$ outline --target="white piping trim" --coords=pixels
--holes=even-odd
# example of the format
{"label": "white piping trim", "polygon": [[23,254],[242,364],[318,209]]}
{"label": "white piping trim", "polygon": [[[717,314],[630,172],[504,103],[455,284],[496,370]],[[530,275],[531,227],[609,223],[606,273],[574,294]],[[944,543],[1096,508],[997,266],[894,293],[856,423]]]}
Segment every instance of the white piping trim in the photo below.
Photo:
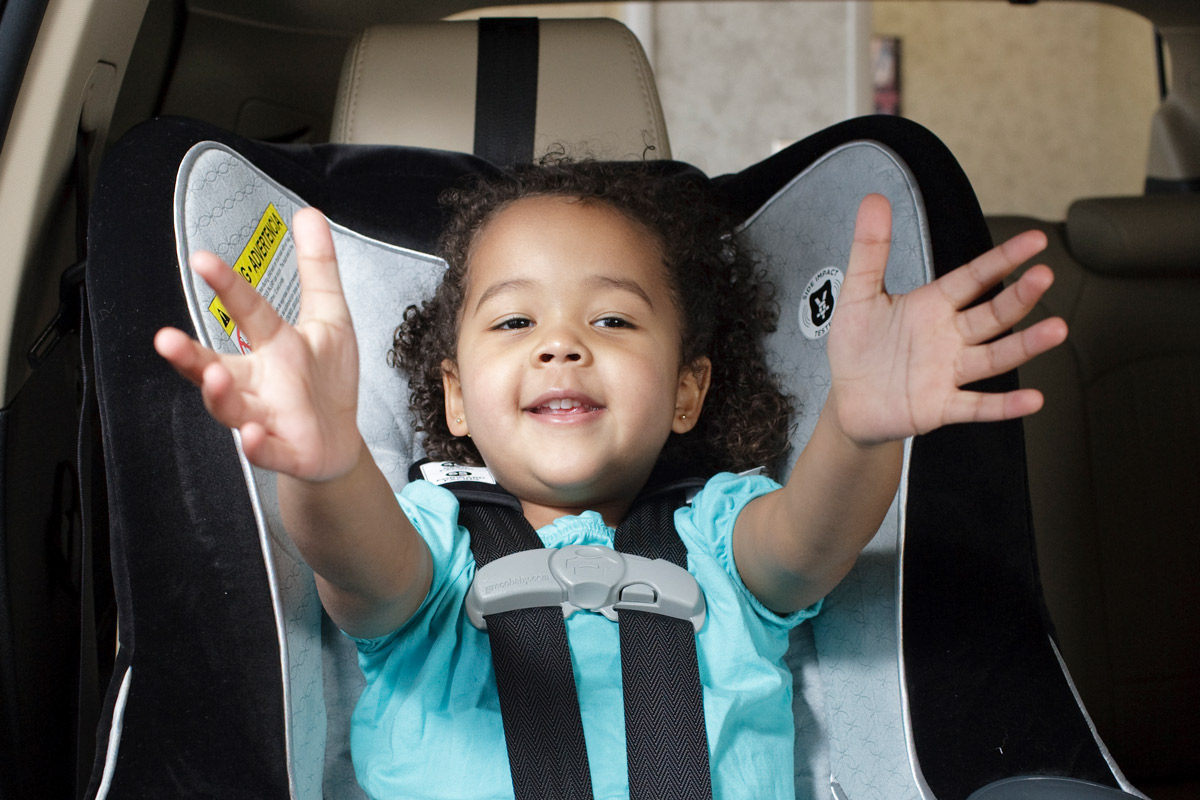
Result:
{"label": "white piping trim", "polygon": [[1090,716],[1085,707],[1058,647],[1052,636],[1048,636],[1048,640],[1076,704],[1085,721],[1102,756],[1122,790],[1144,800],[1150,800],[1147,796],[1139,791],[1130,783],[1116,763],[1107,747],[1102,740]]}
{"label": "white piping trim", "polygon": [[[897,659],[901,710],[905,741],[914,786],[924,800],[937,800],[924,777],[915,748],[915,741],[906,676],[906,666],[904,658],[904,578],[905,548],[907,528],[907,505],[913,440],[910,436],[904,443],[904,456],[900,483],[898,491],[897,578],[897,603],[896,607]],[[922,197],[913,174],[892,150],[881,144],[872,142],[890,157],[905,176],[917,216],[921,243],[921,257],[926,270],[925,279],[927,284],[935,279],[931,240]]]}
{"label": "white piping trim", "polygon": [[904,605],[904,566],[907,514],[906,515],[913,438],[905,439],[900,485],[898,492],[897,581],[897,603],[896,620],[897,642],[897,663],[901,709],[905,743],[914,785],[923,800],[936,800],[934,793],[927,783],[921,770],[915,747],[915,739],[907,687],[903,629]]}
{"label": "white piping trim", "polygon": [[106,800],[115,771],[121,736],[123,731],[123,716],[127,701],[131,682],[132,667],[128,667],[125,672],[114,706],[105,759],[105,763],[95,800]]}

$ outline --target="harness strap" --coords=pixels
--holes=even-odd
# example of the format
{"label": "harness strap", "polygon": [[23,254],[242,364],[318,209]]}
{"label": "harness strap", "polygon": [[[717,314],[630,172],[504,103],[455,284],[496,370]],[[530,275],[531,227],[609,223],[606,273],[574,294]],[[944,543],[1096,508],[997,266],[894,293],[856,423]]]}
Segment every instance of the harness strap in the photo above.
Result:
{"label": "harness strap", "polygon": [[[589,800],[593,797],[577,691],[571,664],[564,617],[557,606],[522,609],[487,616],[487,624],[510,766],[516,800],[543,800],[550,798]],[[510,506],[461,501],[459,522],[471,532],[471,546],[478,566],[519,551],[543,546],[523,514]]]}
{"label": "harness strap", "polygon": [[[543,800],[547,798],[591,798],[592,792],[577,694],[561,608],[553,606],[492,614],[486,617],[516,800]],[[621,610],[619,625],[630,800],[706,800],[713,795],[694,628],[690,622],[647,612]],[[460,523],[470,531],[472,549],[479,567],[520,550],[542,548],[542,544],[512,496],[497,487],[474,484],[448,485],[460,499]],[[674,512],[685,500],[687,483],[668,486],[641,497],[615,533],[616,550],[648,558],[662,558],[686,569],[687,551],[674,526]]]}
{"label": "harness strap", "polygon": [[[665,798],[700,800],[712,797],[711,776],[695,635],[690,621],[642,611],[623,610],[618,614],[630,795],[631,800],[658,800]],[[687,569],[686,549],[673,524],[674,511],[683,503],[681,493],[675,492],[637,504],[616,532],[614,545],[618,551],[650,558],[662,558]]]}

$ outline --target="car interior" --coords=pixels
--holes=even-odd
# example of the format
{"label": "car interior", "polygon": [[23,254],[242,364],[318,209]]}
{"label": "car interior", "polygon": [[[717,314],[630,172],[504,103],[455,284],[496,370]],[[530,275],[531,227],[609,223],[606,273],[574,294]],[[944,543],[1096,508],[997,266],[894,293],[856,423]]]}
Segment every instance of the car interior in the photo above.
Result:
{"label": "car interior", "polygon": [[[350,231],[424,253],[435,237],[438,180],[472,169],[456,153],[496,163],[532,157],[563,144],[609,160],[671,159],[671,141],[652,64],[628,27],[608,19],[541,19],[533,90],[512,76],[529,67],[499,29],[497,51],[485,53],[484,22],[444,19],[472,8],[463,2],[341,4],[287,0],[100,0],[78,3],[7,1],[0,5],[0,183],[3,378],[0,546],[0,798],[140,796],[135,786],[120,787],[120,759],[188,764],[187,748],[166,758],[155,746],[199,736],[221,739],[222,725],[173,715],[171,734],[119,712],[132,653],[129,589],[142,566],[187,556],[130,546],[125,520],[140,480],[144,496],[181,494],[176,476],[132,464],[140,453],[191,435],[232,445],[228,433],[154,405],[161,383],[107,342],[131,348],[166,312],[185,309],[174,249],[161,256],[149,214],[114,220],[109,197],[131,207],[175,187],[177,163],[194,142],[217,141],[305,202],[342,210]],[[1199,486],[1200,334],[1192,309],[1200,289],[1200,9],[1190,0],[1112,0],[1153,23],[1161,43],[1163,97],[1152,119],[1143,193],[1073,199],[1061,220],[1020,213],[989,214],[985,222],[994,242],[1031,227],[1046,231],[1056,282],[1034,315],[1066,318],[1072,332],[1066,345],[1021,369],[1020,382],[1045,391],[1046,408],[1025,421],[1015,444],[983,439],[972,446],[1019,453],[1017,500],[998,511],[983,504],[965,511],[976,516],[1011,515],[1036,537],[1029,591],[1053,634],[1053,650],[1104,769],[1044,768],[1041,779],[1106,776],[1092,796],[1077,784],[1045,783],[1040,794],[1001,794],[991,768],[933,788],[918,777],[903,789],[914,797],[1200,797],[1200,591]],[[329,743],[347,735],[331,714],[321,735],[325,765],[303,782],[294,690],[263,707],[261,698],[278,694],[279,653],[273,650],[237,667],[252,681],[269,672],[264,685],[245,690],[203,671],[213,690],[277,741],[245,749],[246,762],[273,753],[276,761],[234,796],[205,783],[204,765],[182,770],[178,796],[358,797],[345,758],[329,760]],[[818,133],[790,149],[724,177],[722,185],[753,219],[793,177],[824,163],[824,153],[865,138],[903,151],[912,133],[883,121]],[[855,780],[837,762],[836,744],[796,785],[833,798],[894,797],[876,766]],[[324,705],[353,703],[354,676],[336,680],[337,653],[315,653],[325,665]],[[246,492],[236,454],[225,457],[247,519],[270,518],[256,510],[271,494]],[[383,202],[384,166],[403,174],[416,195],[395,206]],[[972,701],[950,693],[913,714],[953,721]],[[156,591],[170,611],[176,596],[161,582],[139,597],[138,620],[153,618]],[[160,432],[137,442],[112,420],[138,417]],[[171,688],[176,642],[154,663],[168,698]],[[94,278],[101,243],[106,264],[128,261],[127,271]],[[421,453],[410,432],[396,446],[405,465]],[[243,634],[276,647],[275,621]],[[529,124],[515,146],[504,127],[514,114]],[[399,207],[413,218],[404,232],[385,230]],[[921,745],[921,762],[933,776],[938,746]],[[276,602],[257,586],[245,602],[269,607]],[[1039,658],[1028,656],[1031,681],[1046,681]],[[437,151],[418,164],[396,147]],[[892,746],[911,750],[914,733],[900,730]],[[223,758],[219,746],[195,743],[206,759]],[[247,559],[262,559],[252,523]],[[943,739],[971,737],[946,723]],[[321,627],[320,613],[309,607],[306,625]],[[149,309],[171,290],[180,298]],[[1015,733],[1037,739],[1034,724]],[[903,647],[922,645],[911,631]]]}

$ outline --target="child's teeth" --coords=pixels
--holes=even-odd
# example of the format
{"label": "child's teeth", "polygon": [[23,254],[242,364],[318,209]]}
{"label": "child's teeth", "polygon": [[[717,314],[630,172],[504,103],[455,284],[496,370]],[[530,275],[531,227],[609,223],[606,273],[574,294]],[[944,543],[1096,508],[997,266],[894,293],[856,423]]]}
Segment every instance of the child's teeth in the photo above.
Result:
{"label": "child's teeth", "polygon": [[568,410],[579,407],[581,404],[579,401],[571,399],[553,399],[546,404],[549,409],[554,410]]}

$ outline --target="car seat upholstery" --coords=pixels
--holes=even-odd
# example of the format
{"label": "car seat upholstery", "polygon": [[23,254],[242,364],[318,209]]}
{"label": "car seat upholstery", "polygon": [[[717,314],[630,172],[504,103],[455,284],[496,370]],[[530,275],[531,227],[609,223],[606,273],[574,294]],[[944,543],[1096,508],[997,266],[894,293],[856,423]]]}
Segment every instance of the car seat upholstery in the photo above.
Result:
{"label": "car seat upholstery", "polygon": [[[250,141],[199,123],[166,118],[135,129],[109,155],[98,183],[91,224],[93,256],[88,278],[109,478],[114,571],[122,624],[117,665],[105,709],[90,797],[357,798],[347,752],[346,721],[359,679],[351,647],[320,612],[311,577],[279,524],[271,476],[248,466],[228,432],[208,417],[196,391],[176,376],[149,347],[154,331],[166,324],[194,328],[216,346],[238,347],[210,310],[206,292],[181,265],[197,246],[235,257],[267,218],[267,202],[285,222],[298,205],[315,204],[336,224],[344,280],[362,345],[362,426],[375,455],[397,487],[421,449],[407,423],[405,379],[385,364],[391,329],[405,304],[418,301],[438,273],[432,253],[441,220],[437,194],[469,175],[496,169],[490,162],[461,153],[379,146],[276,146]],[[880,532],[812,625],[798,628],[788,658],[796,684],[798,796],[896,800],[968,797],[1014,775],[1086,778],[1097,799],[1132,791],[1087,723],[1045,631],[1030,534],[1020,424],[949,428],[911,442],[902,490]],[[844,267],[857,201],[868,191],[884,191],[897,209],[889,288],[900,292],[977,255],[991,243],[969,184],[949,153],[929,132],[903,120],[876,118],[837,125],[737,174],[716,178],[713,188],[747,220],[743,233],[768,257],[780,293],[781,322],[770,348],[801,408],[793,445],[803,446],[829,383],[821,341],[800,333],[809,283],[822,269]],[[393,127],[369,128],[368,96],[400,107],[388,93],[353,89],[373,82],[360,53],[351,57],[341,100],[343,136],[376,145]],[[437,132],[433,145],[474,149],[474,132],[459,139]],[[612,153],[642,158],[645,128]],[[555,131],[545,141],[591,142],[587,133]],[[687,172],[686,165],[666,163],[666,175]],[[988,383],[1002,389],[1016,379],[1005,375]]]}
{"label": "car seat upholstery", "polygon": [[[507,87],[522,70],[505,62],[495,63],[480,59],[478,44],[482,35],[520,37],[528,20],[488,20],[379,26],[365,30],[353,43],[348,53],[335,108],[331,140],[344,143],[397,144],[479,153],[475,145],[482,103],[477,90],[487,82]],[[670,147],[652,71],[639,42],[626,27],[610,19],[562,20],[533,22],[535,112],[534,151],[537,156],[560,144],[575,154],[610,159],[670,158]]]}
{"label": "car seat upholstery", "polygon": [[1195,320],[1200,301],[1200,195],[1166,195],[1077,200],[1063,224],[1020,218],[996,218],[989,222],[997,239],[1030,226],[1046,231],[1052,245],[1044,260],[1056,270],[1056,282],[1035,312],[1035,319],[1061,314],[1072,330],[1065,346],[1021,368],[1022,382],[1045,391],[1046,408],[1025,422],[1034,520],[1046,598],[1065,659],[1095,723],[1135,782],[1155,799],[1200,796],[1200,719],[1192,710],[1200,707],[1200,582],[1200,540],[1196,535],[1200,509],[1200,426],[1200,329]]}

